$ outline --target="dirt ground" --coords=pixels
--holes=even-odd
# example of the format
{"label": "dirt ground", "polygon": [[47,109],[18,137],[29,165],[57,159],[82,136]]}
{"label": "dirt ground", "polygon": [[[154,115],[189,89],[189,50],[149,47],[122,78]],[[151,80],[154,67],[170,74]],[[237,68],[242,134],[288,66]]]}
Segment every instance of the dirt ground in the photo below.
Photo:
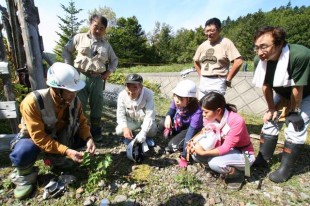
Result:
{"label": "dirt ground", "polygon": [[[251,169],[251,177],[247,178],[244,185],[240,191],[230,191],[226,189],[222,178],[203,165],[197,163],[191,164],[186,171],[177,167],[178,153],[168,154],[164,153],[164,148],[167,142],[160,136],[156,139],[157,146],[147,152],[142,163],[137,164],[129,160],[126,156],[126,149],[124,145],[119,142],[119,137],[114,135],[115,121],[115,110],[112,108],[105,108],[103,119],[103,131],[104,141],[97,145],[99,154],[111,154],[113,160],[112,164],[108,170],[108,180],[102,184],[100,184],[90,192],[80,190],[88,179],[84,168],[68,172],[77,178],[77,182],[74,186],[70,186],[64,194],[57,198],[46,200],[42,199],[43,190],[48,181],[57,174],[52,171],[45,171],[39,175],[36,188],[30,198],[22,201],[14,200],[13,195],[13,186],[8,186],[7,176],[12,170],[6,154],[1,154],[0,177],[2,184],[0,188],[0,205],[99,205],[100,200],[104,198],[108,199],[111,205],[147,205],[151,206],[160,205],[235,205],[309,205],[310,199],[310,148],[308,144],[301,153],[300,157],[295,165],[293,177],[284,183],[278,184],[271,182],[268,178],[268,174],[279,166],[279,161],[281,148],[278,147],[272,163],[270,169]],[[257,149],[259,143],[257,139],[251,140]],[[36,162],[42,162],[40,159]]]}

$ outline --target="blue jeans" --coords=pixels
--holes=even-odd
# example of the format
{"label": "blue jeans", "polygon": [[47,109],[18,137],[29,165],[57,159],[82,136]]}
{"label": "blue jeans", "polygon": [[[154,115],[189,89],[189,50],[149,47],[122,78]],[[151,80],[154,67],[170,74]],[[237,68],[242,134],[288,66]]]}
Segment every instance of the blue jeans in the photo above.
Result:
{"label": "blue jeans", "polygon": [[[37,158],[37,157],[41,151],[39,147],[33,142],[31,138],[23,138],[18,141],[15,145],[12,152],[10,154],[10,158],[14,166],[17,167],[21,168],[29,166],[34,164]],[[73,145],[69,146],[69,148],[76,149],[80,148],[86,145],[86,142],[82,139],[76,136],[74,141]]]}
{"label": "blue jeans", "polygon": [[30,165],[33,165],[35,162],[39,153],[40,153],[40,148],[36,145],[34,143],[30,138],[23,138],[17,142],[13,150],[10,154],[10,158],[14,166],[19,167],[26,167]]}

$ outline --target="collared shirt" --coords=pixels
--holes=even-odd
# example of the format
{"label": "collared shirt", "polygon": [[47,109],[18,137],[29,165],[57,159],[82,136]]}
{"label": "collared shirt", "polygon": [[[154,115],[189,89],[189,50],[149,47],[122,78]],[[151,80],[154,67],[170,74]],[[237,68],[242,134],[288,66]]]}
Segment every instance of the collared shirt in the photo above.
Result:
{"label": "collared shirt", "polygon": [[74,36],[65,46],[62,55],[64,59],[64,62],[73,65],[72,57],[71,56],[75,50],[77,51],[77,55],[74,61],[74,65],[79,71],[86,72],[101,73],[107,70],[113,73],[116,69],[118,64],[118,59],[114,52],[112,46],[105,40],[103,38],[98,40],[92,37],[91,32],[85,33],[80,33]]}
{"label": "collared shirt", "polygon": [[141,129],[142,132],[148,133],[150,130],[152,126],[155,121],[155,111],[153,95],[153,91],[147,88],[143,87],[143,92],[141,91],[140,97],[136,100],[131,100],[126,90],[121,91],[118,96],[117,105],[117,123],[123,128],[128,127],[127,122],[127,118],[128,118],[135,121],[142,122]]}
{"label": "collared shirt", "polygon": [[[45,125],[41,116],[40,110],[33,95],[29,93],[21,103],[20,109],[24,123],[25,123],[27,131],[30,137],[33,141],[39,148],[45,152],[49,153],[60,154],[64,154],[68,147],[58,142],[45,132]],[[60,102],[59,98],[52,94],[56,118],[57,116],[56,131],[56,135],[62,131],[66,127],[68,123],[68,111],[69,105],[63,106],[57,102]],[[91,136],[90,129],[87,123],[87,119],[83,114],[81,103],[78,103],[77,108],[79,114],[79,126],[78,133],[79,137],[85,140]]]}

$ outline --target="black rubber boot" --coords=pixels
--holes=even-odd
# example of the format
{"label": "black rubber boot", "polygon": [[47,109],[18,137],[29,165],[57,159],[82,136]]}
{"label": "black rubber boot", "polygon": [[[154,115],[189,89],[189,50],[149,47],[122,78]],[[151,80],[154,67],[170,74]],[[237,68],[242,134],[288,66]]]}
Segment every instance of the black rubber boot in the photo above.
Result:
{"label": "black rubber boot", "polygon": [[278,135],[273,135],[261,134],[260,139],[260,145],[259,152],[257,156],[255,161],[252,166],[255,167],[268,167],[268,162],[271,158],[272,157],[276,147],[278,139]]}
{"label": "black rubber boot", "polygon": [[282,154],[281,163],[280,167],[275,171],[270,174],[269,177],[270,180],[277,183],[287,181],[290,177],[293,171],[294,166],[294,162],[295,162],[300,152],[304,146],[304,144],[294,144],[290,142],[286,141],[285,142],[285,143]]}

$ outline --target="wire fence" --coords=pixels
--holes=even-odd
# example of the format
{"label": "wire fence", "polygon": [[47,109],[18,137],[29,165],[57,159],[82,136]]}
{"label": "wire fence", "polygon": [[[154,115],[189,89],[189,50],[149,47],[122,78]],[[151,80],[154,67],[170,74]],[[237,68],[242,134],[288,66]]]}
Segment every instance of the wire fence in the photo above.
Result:
{"label": "wire fence", "polygon": [[[267,105],[264,99],[261,89],[253,87],[252,82],[253,76],[253,72],[239,72],[234,78],[232,82],[232,88],[228,88],[225,97],[227,102],[231,103],[236,105],[239,111],[250,114],[256,114],[260,115],[264,113],[267,109]],[[172,97],[172,90],[177,84],[181,80],[185,78],[191,80],[195,82],[198,89],[199,79],[197,73],[189,73],[185,76],[180,73],[176,72],[170,72],[168,73],[139,73],[144,79],[152,83],[160,85],[160,94],[154,96],[155,102],[156,111],[158,115],[165,115],[165,112],[168,110],[170,101]],[[108,104],[112,106],[116,107],[117,96],[120,91],[125,87],[121,85],[113,85],[108,83],[104,92],[104,97]]]}

